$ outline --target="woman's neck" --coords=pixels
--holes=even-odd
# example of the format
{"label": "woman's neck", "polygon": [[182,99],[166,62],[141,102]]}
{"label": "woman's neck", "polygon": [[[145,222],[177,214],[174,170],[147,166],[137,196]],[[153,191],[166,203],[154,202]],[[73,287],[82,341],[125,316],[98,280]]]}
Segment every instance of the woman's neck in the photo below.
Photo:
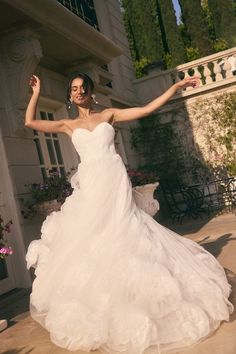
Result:
{"label": "woman's neck", "polygon": [[88,107],[79,107],[79,115],[80,119],[82,119],[87,120],[91,118],[91,114],[93,111],[91,107],[90,106]]}

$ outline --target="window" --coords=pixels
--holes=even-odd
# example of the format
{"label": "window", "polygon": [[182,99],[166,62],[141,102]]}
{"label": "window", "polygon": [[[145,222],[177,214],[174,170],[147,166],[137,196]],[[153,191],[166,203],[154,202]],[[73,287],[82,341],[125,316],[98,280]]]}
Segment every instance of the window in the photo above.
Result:
{"label": "window", "polygon": [[[65,170],[64,163],[61,151],[59,139],[57,134],[53,133],[47,133],[39,132],[34,130],[34,140],[36,147],[39,159],[40,167],[43,178],[45,178],[48,176],[49,170],[58,171],[63,177],[65,174]],[[46,120],[53,121],[54,117],[53,112],[49,112],[40,110],[39,114],[41,120]]]}
{"label": "window", "polygon": [[99,30],[97,18],[94,6],[93,0],[57,0],[57,1],[81,18],[87,23],[93,27],[97,30]]}

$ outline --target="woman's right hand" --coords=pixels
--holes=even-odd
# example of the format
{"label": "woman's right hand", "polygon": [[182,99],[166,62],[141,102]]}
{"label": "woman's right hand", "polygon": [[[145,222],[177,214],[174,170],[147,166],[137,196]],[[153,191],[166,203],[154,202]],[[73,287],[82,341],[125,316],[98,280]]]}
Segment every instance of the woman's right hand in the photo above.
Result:
{"label": "woman's right hand", "polygon": [[40,92],[40,80],[36,75],[32,75],[32,77],[30,79],[29,84],[31,87],[33,91],[33,93],[39,94]]}

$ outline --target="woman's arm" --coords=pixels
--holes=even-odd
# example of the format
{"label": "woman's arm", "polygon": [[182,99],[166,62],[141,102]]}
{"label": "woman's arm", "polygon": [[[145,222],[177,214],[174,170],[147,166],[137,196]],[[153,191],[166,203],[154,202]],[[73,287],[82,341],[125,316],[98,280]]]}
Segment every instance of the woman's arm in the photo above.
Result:
{"label": "woman's arm", "polygon": [[66,124],[67,120],[51,121],[40,120],[36,120],[36,110],[39,96],[40,92],[40,81],[38,77],[34,75],[33,75],[30,80],[29,85],[32,87],[33,93],[30,100],[26,110],[25,117],[25,126],[35,130],[38,130],[43,132],[56,133],[61,132],[65,133],[69,132],[69,128]]}
{"label": "woman's arm", "polygon": [[116,122],[128,121],[137,119],[142,118],[148,116],[155,111],[165,104],[176,92],[179,89],[191,86],[196,88],[199,84],[199,77],[195,76],[191,76],[193,77],[188,77],[171,86],[171,87],[160,96],[152,101],[146,105],[142,107],[137,107],[125,109],[113,109],[113,121]]}

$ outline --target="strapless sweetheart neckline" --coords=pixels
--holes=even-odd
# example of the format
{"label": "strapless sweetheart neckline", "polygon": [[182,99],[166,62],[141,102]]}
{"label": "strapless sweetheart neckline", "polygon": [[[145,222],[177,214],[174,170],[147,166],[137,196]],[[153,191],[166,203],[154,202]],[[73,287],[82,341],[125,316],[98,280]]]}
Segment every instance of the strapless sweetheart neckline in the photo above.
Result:
{"label": "strapless sweetheart neckline", "polygon": [[114,131],[114,128],[110,123],[106,122],[102,122],[98,124],[97,124],[95,128],[93,130],[85,129],[87,128],[78,127],[72,132],[71,139],[72,139],[75,132],[79,130],[87,131],[90,134],[94,133],[97,129],[100,126],[104,124],[110,126]]}

